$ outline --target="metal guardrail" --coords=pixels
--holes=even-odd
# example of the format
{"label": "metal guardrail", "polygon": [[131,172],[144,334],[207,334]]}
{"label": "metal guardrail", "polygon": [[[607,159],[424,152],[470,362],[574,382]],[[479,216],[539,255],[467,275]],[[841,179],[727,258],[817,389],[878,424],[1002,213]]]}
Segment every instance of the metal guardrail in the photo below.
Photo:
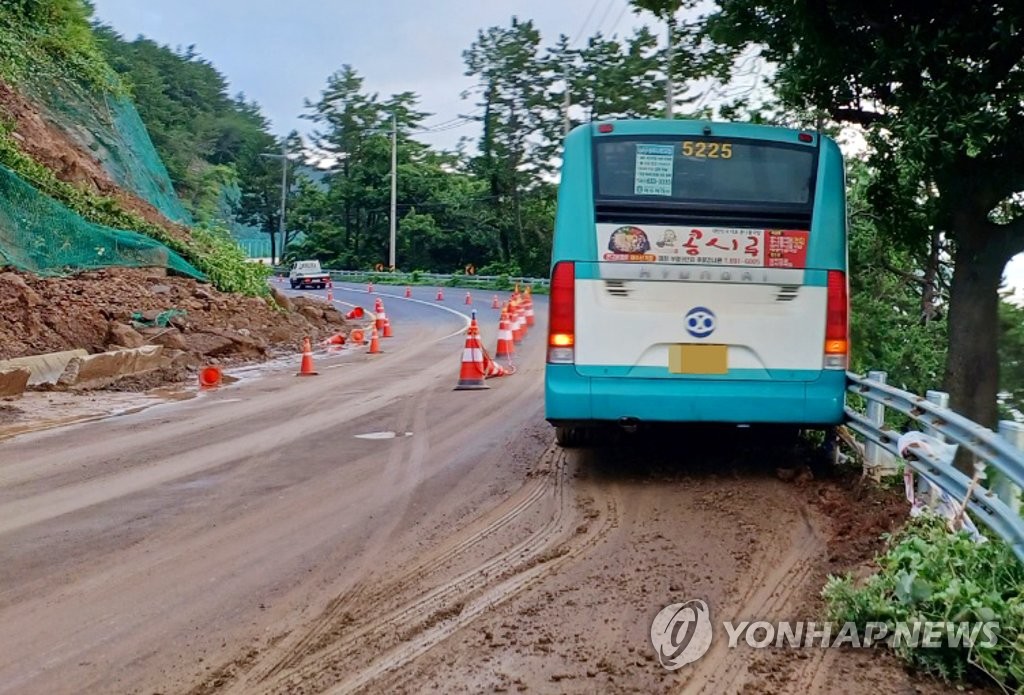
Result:
{"label": "metal guardrail", "polygon": [[334,270],[328,270],[333,280],[362,282],[372,278],[383,284],[417,284],[448,285],[455,282],[464,287],[492,287],[496,284],[507,282],[511,284],[528,285],[532,287],[548,287],[550,283],[549,278],[536,278],[505,276],[460,275],[419,272],[411,273],[405,272]]}
{"label": "metal guardrail", "polygon": [[[975,481],[959,470],[949,461],[940,460],[928,451],[915,448],[915,456],[903,459],[906,465],[962,503],[983,523],[1007,542],[1019,559],[1024,563],[1024,520],[1020,512],[1020,496],[1024,481],[1024,427],[1015,422],[1001,422],[997,434],[947,408],[948,394],[930,390],[926,398],[886,385],[886,372],[869,372],[867,377],[848,372],[848,391],[863,397],[868,405],[865,414],[846,406],[847,427],[868,440],[864,450],[865,468],[876,477],[895,472],[894,460],[901,458],[896,444],[900,434],[885,425],[885,408],[892,408],[923,426],[925,433],[939,440],[957,444],[975,457]],[[976,480],[984,480],[988,469],[994,469],[999,475],[999,485],[990,490]]]}
{"label": "metal guardrail", "polygon": [[[490,276],[459,274],[444,274],[424,272],[416,272],[360,270],[333,270],[325,268],[333,280],[356,282],[364,282],[371,279],[381,284],[426,284],[451,286],[455,283],[462,287],[492,287],[497,284],[508,283],[510,288],[516,284],[530,286],[534,288],[547,288],[551,285],[549,278],[533,278],[521,276]],[[287,275],[290,269],[285,266],[274,266],[271,271],[276,275]]]}

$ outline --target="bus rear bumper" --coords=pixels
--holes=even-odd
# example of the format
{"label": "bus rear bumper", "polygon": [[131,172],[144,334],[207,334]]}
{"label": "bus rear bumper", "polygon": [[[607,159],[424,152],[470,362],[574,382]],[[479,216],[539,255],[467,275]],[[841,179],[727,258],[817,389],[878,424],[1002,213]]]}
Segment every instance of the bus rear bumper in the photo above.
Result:
{"label": "bus rear bumper", "polygon": [[813,381],[774,381],[710,380],[620,377],[606,378],[580,376],[573,365],[547,365],[545,383],[545,418],[554,424],[585,424],[589,421],[617,422],[625,420],[645,422],[783,423],[811,426],[839,425],[844,419],[846,376],[844,371],[824,371]]}

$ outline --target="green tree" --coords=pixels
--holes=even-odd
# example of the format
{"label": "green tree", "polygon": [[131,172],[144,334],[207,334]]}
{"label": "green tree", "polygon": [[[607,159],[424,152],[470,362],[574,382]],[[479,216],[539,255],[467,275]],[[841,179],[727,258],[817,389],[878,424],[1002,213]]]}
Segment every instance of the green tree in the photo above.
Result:
{"label": "green tree", "polygon": [[561,133],[560,105],[552,105],[550,97],[553,78],[541,49],[541,35],[531,21],[521,22],[513,17],[509,27],[493,27],[479,32],[476,41],[463,53],[467,76],[476,78],[477,83],[472,92],[478,99],[483,129],[478,155],[473,162],[473,171],[488,183],[495,215],[490,220],[498,234],[500,255],[502,261],[523,260],[536,252],[532,246],[545,236],[536,226],[538,221],[524,214],[525,199],[544,186],[540,177],[552,173],[554,162],[544,156],[545,145],[557,139]]}
{"label": "green tree", "polygon": [[[1024,219],[1005,206],[1001,215],[993,213],[1024,189],[1024,141],[1018,136],[1024,127],[1024,70],[1024,34],[1019,29],[1024,19],[1019,3],[943,3],[926,5],[907,0],[891,3],[815,3],[780,0],[724,0],[708,24],[714,36],[732,46],[763,45],[765,57],[778,65],[776,82],[780,95],[794,107],[819,109],[835,120],[856,123],[867,129],[876,150],[870,161],[886,176],[895,166],[919,172],[921,186],[934,193],[937,221],[951,241],[955,261],[949,303],[949,347],[943,382],[954,409],[990,427],[997,421],[999,284],[1006,261],[1024,250]],[[886,218],[897,219],[906,197],[880,194],[874,198]],[[890,226],[884,233],[895,240],[905,231]]]}
{"label": "green tree", "polygon": [[850,242],[849,262],[851,294],[851,316],[852,368],[860,374],[872,369],[883,369],[888,372],[888,383],[919,394],[933,388],[940,382],[946,354],[947,325],[940,308],[946,301],[945,293],[936,276],[945,276],[949,272],[943,267],[935,268],[934,274],[927,271],[934,259],[930,254],[923,254],[920,247],[898,243],[884,233],[870,199],[870,192],[877,183],[878,174],[860,159],[852,158],[848,163],[848,210]]}

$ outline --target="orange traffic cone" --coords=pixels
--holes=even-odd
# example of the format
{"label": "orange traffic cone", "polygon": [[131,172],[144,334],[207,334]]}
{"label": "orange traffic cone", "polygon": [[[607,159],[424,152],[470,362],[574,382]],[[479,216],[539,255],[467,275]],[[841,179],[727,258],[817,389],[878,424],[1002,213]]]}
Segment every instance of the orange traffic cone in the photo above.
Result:
{"label": "orange traffic cone", "polygon": [[346,341],[345,335],[339,333],[332,336],[322,341],[321,344],[323,346],[337,346],[344,345]]}
{"label": "orange traffic cone", "polygon": [[513,299],[509,304],[508,310],[510,318],[510,326],[512,333],[513,341],[515,345],[521,344],[524,338],[523,323],[520,319],[518,308],[515,301]]}
{"label": "orange traffic cone", "polygon": [[474,317],[467,334],[463,353],[459,380],[454,390],[477,390],[490,388],[484,382],[486,375],[484,359],[484,352],[479,340],[479,336]]}
{"label": "orange traffic cone", "polygon": [[514,353],[513,337],[507,312],[503,311],[500,318],[496,356],[498,358],[505,358],[510,364]]}
{"label": "orange traffic cone", "polygon": [[444,301],[444,298],[443,289],[439,289],[436,296],[436,301]]}
{"label": "orange traffic cone", "polygon": [[500,309],[500,305],[499,300],[497,295],[493,295],[491,306],[491,309]]}
{"label": "orange traffic cone", "polygon": [[382,338],[389,338],[393,337],[391,325],[389,318],[385,318]]}
{"label": "orange traffic cone", "polygon": [[223,375],[220,367],[213,365],[204,366],[199,372],[198,379],[200,389],[207,389],[217,387],[222,383]]}
{"label": "orange traffic cone", "polygon": [[386,314],[382,304],[376,314],[375,326],[378,331],[383,331],[385,326],[387,322],[387,318]]}
{"label": "orange traffic cone", "polygon": [[364,344],[365,340],[364,330],[356,328],[352,330],[350,334],[349,339],[354,343],[358,345]]}
{"label": "orange traffic cone", "polygon": [[328,286],[327,291],[327,296],[326,294],[327,301],[332,303],[334,301],[333,296],[333,292],[331,286]]}
{"label": "orange traffic cone", "polygon": [[465,296],[465,305],[472,305],[472,300],[471,293],[467,292]]}
{"label": "orange traffic cone", "polygon": [[500,365],[490,357],[488,353],[484,349],[484,364],[485,378],[503,377],[514,373],[514,369],[510,367],[508,368]]}
{"label": "orange traffic cone", "polygon": [[349,312],[345,316],[346,319],[352,320],[364,317],[364,311],[362,307],[356,306]]}
{"label": "orange traffic cone", "polygon": [[310,376],[319,374],[315,371],[313,361],[311,339],[306,337],[303,343],[303,350],[300,371],[297,375],[300,376]]}
{"label": "orange traffic cone", "polygon": [[532,298],[531,288],[528,285],[525,289],[526,313],[526,319],[527,327],[531,327],[535,325],[535,316]]}
{"label": "orange traffic cone", "polygon": [[382,351],[380,347],[378,330],[374,324],[371,334],[368,354],[380,354]]}
{"label": "orange traffic cone", "polygon": [[412,294],[411,287],[406,286],[404,297],[407,298],[411,298]]}
{"label": "orange traffic cone", "polygon": [[374,291],[374,286],[372,282],[367,284],[367,292],[369,293],[373,293]]}
{"label": "orange traffic cone", "polygon": [[518,321],[524,340],[528,333],[528,328],[526,316],[525,304],[521,295],[515,304],[516,308],[516,320]]}

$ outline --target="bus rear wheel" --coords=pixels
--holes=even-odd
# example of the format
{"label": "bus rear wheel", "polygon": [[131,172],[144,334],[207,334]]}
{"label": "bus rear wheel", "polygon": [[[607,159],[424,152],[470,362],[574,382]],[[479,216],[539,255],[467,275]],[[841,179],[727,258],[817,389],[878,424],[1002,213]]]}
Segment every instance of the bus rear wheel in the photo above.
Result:
{"label": "bus rear wheel", "polygon": [[556,426],[555,431],[555,439],[557,444],[564,448],[575,448],[583,445],[585,439],[584,432],[581,428],[568,426]]}

